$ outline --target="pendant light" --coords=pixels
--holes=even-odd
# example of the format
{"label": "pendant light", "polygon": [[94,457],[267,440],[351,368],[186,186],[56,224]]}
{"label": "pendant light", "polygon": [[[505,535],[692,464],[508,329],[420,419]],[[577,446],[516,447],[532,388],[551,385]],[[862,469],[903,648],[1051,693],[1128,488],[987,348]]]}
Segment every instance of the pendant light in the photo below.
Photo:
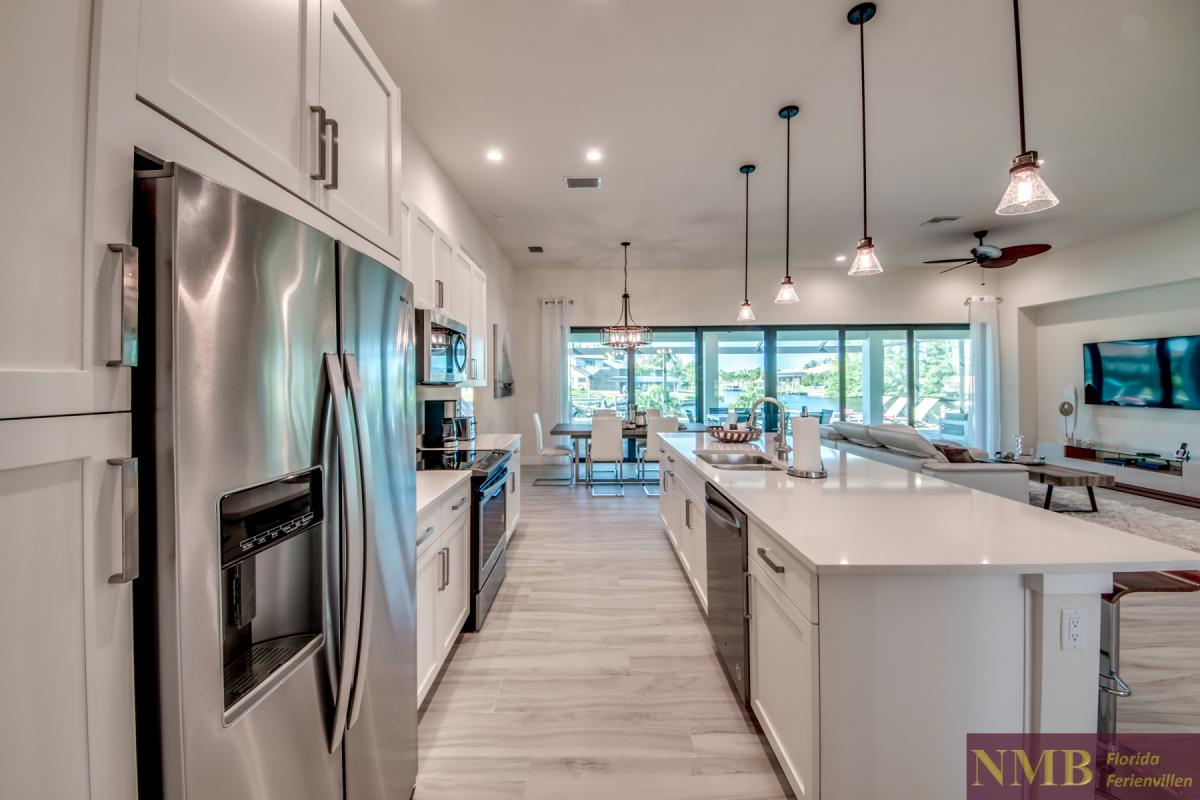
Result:
{"label": "pendant light", "polygon": [[615,324],[601,329],[601,343],[617,350],[633,351],[652,342],[652,328],[635,324],[630,311],[630,295],[628,291],[628,248],[631,242],[622,242],[621,245],[624,249],[624,285],[621,315]]}
{"label": "pendant light", "polygon": [[756,166],[752,164],[745,164],[738,169],[745,177],[745,230],[744,253],[744,298],[737,316],[737,321],[752,321],[756,320],[748,295],[748,266],[749,212],[749,176],[756,170]]}
{"label": "pendant light", "polygon": [[867,179],[867,141],[865,79],[865,48],[864,25],[876,14],[876,3],[866,2],[855,5],[848,14],[848,21],[859,28],[860,38],[860,80],[862,159],[862,196],[863,235],[856,247],[857,253],[848,274],[855,277],[874,275],[882,272],[882,267],[875,254],[873,242],[868,232]]}
{"label": "pendant light", "polygon": [[1013,0],[1013,12],[1017,74],[1017,88],[1021,153],[1012,160],[1009,184],[996,210],[997,215],[1019,215],[1039,212],[1055,206],[1060,202],[1039,174],[1039,156],[1037,151],[1027,149],[1025,123],[1022,54],[1019,11],[1019,0]]}
{"label": "pendant light", "polygon": [[799,114],[799,108],[795,105],[789,105],[780,109],[777,114],[787,122],[787,129],[785,191],[785,276],[781,281],[779,289],[774,301],[778,304],[791,304],[800,301],[790,274],[790,144],[791,140],[790,133],[791,120]]}

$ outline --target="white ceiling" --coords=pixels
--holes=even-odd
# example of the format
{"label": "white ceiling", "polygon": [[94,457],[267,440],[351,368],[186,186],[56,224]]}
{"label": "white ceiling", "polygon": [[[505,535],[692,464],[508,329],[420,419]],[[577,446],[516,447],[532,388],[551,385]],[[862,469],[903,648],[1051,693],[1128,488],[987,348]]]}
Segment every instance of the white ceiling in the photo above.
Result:
{"label": "white ceiling", "polygon": [[[740,267],[743,235],[741,162],[755,162],[760,169],[751,177],[751,258],[764,269],[783,265],[784,125],[776,109],[792,101],[802,108],[793,126],[792,269],[833,267],[835,254],[850,254],[860,234],[857,30],[844,20],[851,2],[767,0],[347,0],[350,10],[402,88],[403,112],[515,266],[620,267],[620,240],[630,238],[632,267]],[[1029,144],[1047,160],[1042,173],[1062,202],[1056,209],[1030,217],[1000,218],[993,213],[1018,146],[1011,8],[1007,0],[884,0],[866,29],[871,231],[886,269],[966,253],[975,228],[990,228],[995,245],[1045,241],[1060,248],[1200,207],[1200,2],[1189,0],[1025,0],[1022,6]],[[563,177],[602,175],[601,190],[564,190]],[[962,221],[921,227],[933,215],[962,215]],[[599,165],[583,160],[589,146],[604,150]],[[503,149],[503,163],[484,160],[490,147]],[[545,255],[527,254],[529,244],[544,245]]]}

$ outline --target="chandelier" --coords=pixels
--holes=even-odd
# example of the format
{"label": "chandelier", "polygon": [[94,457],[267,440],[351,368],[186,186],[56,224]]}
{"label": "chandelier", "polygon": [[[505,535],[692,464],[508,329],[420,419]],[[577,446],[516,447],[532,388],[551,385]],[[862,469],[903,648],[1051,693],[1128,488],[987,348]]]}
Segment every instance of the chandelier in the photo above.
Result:
{"label": "chandelier", "polygon": [[628,291],[628,248],[631,242],[622,242],[621,245],[624,249],[624,286],[621,315],[615,324],[601,329],[601,340],[604,345],[621,350],[634,350],[640,347],[649,345],[652,341],[652,328],[634,323],[630,310],[630,295]]}

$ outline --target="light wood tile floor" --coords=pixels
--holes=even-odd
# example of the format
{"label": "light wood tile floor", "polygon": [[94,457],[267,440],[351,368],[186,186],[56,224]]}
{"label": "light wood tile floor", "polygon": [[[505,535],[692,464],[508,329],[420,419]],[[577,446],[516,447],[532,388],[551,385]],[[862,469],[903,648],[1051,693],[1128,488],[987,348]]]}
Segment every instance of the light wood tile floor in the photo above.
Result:
{"label": "light wood tile floor", "polygon": [[[1121,675],[1134,689],[1133,696],[1118,701],[1118,724],[1121,731],[1156,731],[1200,732],[1200,593],[1186,594],[1135,594],[1121,600]],[[1187,520],[1200,521],[1200,509],[1107,489],[1097,489],[1097,496]]]}
{"label": "light wood tile floor", "polygon": [[481,634],[464,634],[421,716],[417,800],[566,800],[775,800],[788,797],[761,738],[736,703],[712,651],[704,621],[661,528],[657,501],[630,485],[624,498],[591,498],[582,488],[533,487],[538,470],[525,470],[521,521],[508,551],[508,575]]}

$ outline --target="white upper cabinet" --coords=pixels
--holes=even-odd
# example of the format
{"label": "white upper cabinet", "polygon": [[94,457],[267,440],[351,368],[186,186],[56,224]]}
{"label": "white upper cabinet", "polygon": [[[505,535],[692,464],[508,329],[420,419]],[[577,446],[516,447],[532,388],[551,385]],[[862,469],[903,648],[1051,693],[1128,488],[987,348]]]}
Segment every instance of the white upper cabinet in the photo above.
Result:
{"label": "white upper cabinet", "polygon": [[400,179],[400,93],[338,0],[142,0],[137,75],[137,97],[306,200],[388,252],[399,255],[401,242]]}
{"label": "white upper cabinet", "polygon": [[6,244],[0,294],[0,419],[129,409],[129,370],[106,362],[120,359],[121,294],[124,264],[119,253],[110,253],[106,243],[129,242],[133,148],[114,148],[112,119],[125,119],[134,99],[114,102],[111,87],[120,70],[97,74],[102,57],[92,44],[93,3],[88,0],[5,0],[0,15],[0,103],[6,111],[0,130],[0,167],[4,189],[0,196],[0,239]]}
{"label": "white upper cabinet", "polygon": [[320,205],[333,216],[383,248],[399,254],[401,241],[400,186],[400,92],[339,0],[322,0],[319,81],[319,103],[324,115],[323,134],[317,144],[325,149],[326,180],[316,182]]}
{"label": "white upper cabinet", "polygon": [[435,284],[435,275],[434,256],[437,233],[431,222],[417,210],[413,209],[410,216],[409,233],[409,262],[411,266],[411,279],[414,285],[414,302],[417,307],[429,309],[436,307],[437,296]]}
{"label": "white upper cabinet", "polygon": [[469,275],[469,303],[468,326],[469,342],[468,385],[485,388],[489,382],[489,372],[487,360],[487,342],[489,334],[489,326],[487,316],[487,275],[478,265],[471,263]]}
{"label": "white upper cabinet", "polygon": [[310,196],[315,150],[311,106],[318,103],[318,55],[320,51],[321,13],[319,0],[144,0],[141,5],[137,91],[140,98],[302,197]]}
{"label": "white upper cabinet", "polygon": [[111,464],[108,459],[127,459],[130,454],[130,415],[103,414],[0,421],[0,546],[5,554],[0,560],[0,659],[5,731],[0,737],[0,798],[88,798],[92,800],[125,800],[136,797],[133,704],[132,585],[123,574],[123,547],[135,541],[122,536],[124,520],[136,526],[136,487],[130,465]]}
{"label": "white upper cabinet", "polygon": [[454,246],[449,240],[439,235],[435,242],[434,253],[434,278],[435,300],[434,307],[441,310],[453,319],[465,323],[465,319],[457,313],[456,294],[456,276],[459,272],[454,255]]}

